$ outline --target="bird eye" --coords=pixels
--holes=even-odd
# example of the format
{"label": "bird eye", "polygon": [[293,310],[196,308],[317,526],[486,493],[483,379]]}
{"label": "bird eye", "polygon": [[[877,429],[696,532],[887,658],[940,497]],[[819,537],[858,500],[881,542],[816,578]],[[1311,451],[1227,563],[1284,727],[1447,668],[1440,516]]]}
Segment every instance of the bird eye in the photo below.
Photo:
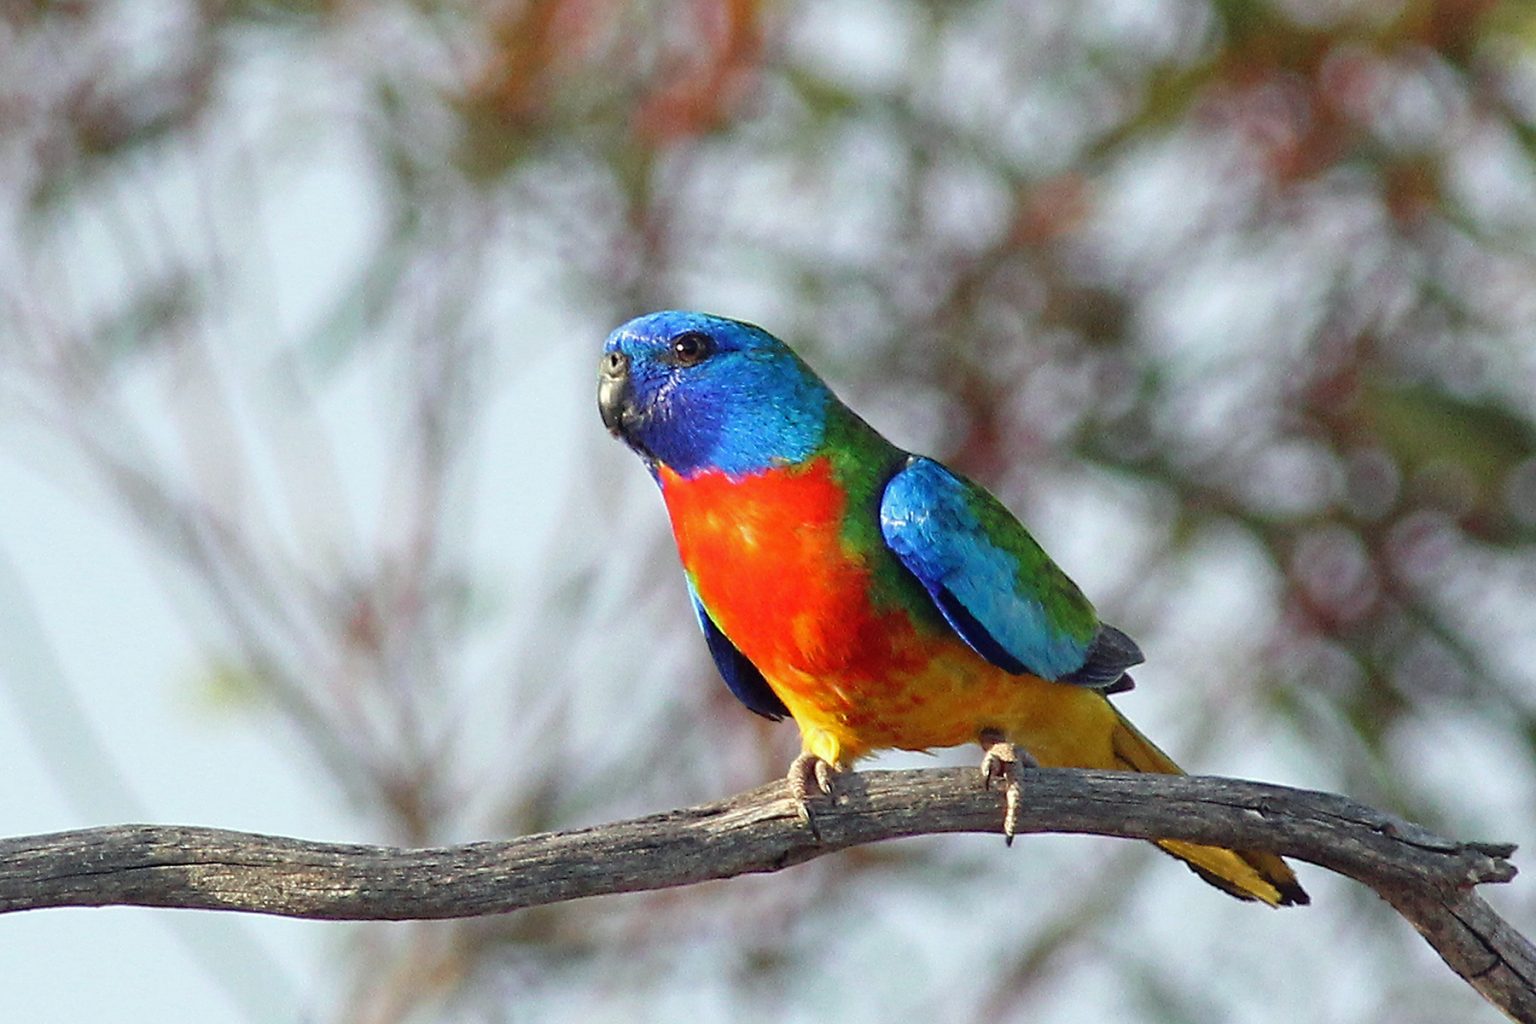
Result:
{"label": "bird eye", "polygon": [[707,334],[697,331],[689,331],[676,336],[671,343],[671,352],[674,360],[679,366],[690,367],[703,361],[711,352],[713,348],[712,340]]}

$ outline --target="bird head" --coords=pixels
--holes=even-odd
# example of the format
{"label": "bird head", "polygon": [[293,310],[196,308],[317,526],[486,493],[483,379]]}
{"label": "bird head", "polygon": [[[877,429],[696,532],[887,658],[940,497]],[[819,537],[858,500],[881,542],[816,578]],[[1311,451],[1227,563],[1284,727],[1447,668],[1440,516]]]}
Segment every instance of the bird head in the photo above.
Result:
{"label": "bird head", "polygon": [[664,311],[643,315],[617,328],[607,339],[599,368],[598,401],[604,425],[652,464],[662,464],[685,476],[708,469],[741,476],[777,465],[795,464],[810,456],[823,440],[830,391],[783,342],[755,325],[698,312]]}

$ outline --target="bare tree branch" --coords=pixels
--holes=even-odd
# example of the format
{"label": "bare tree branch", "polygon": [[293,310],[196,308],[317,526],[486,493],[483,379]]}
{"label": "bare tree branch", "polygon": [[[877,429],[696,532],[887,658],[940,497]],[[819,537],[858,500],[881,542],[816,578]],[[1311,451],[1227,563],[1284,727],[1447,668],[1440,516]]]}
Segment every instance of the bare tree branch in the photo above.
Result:
{"label": "bare tree branch", "polygon": [[[776,871],[846,847],[886,839],[947,832],[997,832],[1001,822],[1001,800],[978,786],[975,773],[960,768],[842,775],[836,806],[818,809],[819,842],[799,822],[781,784],[769,785],[716,803],[595,827],[443,848],[411,849],[312,842],[202,827],[123,825],[0,840],[0,912],[68,906],[124,905],[245,911],[306,918],[355,920],[447,918],[493,914],[596,895],[673,887],[748,873]],[[1421,932],[1450,968],[1517,1022],[1536,1022],[1536,949],[1473,891],[1476,885],[1513,879],[1512,845],[1457,842],[1337,795],[1221,778],[1039,769],[1030,771],[1018,831],[1175,839],[1270,850],[1323,866],[1371,887]]]}

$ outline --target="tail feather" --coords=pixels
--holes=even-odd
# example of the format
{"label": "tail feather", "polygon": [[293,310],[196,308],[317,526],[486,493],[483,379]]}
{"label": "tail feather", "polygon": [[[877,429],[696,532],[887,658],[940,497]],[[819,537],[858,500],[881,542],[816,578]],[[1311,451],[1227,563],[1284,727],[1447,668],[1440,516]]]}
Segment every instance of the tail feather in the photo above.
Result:
{"label": "tail feather", "polygon": [[[1164,851],[1181,860],[1206,882],[1239,899],[1260,901],[1272,906],[1304,905],[1311,901],[1282,857],[1265,851],[1234,850],[1175,840],[1162,840],[1155,843]],[[1133,771],[1166,774],[1185,774],[1173,761],[1116,711],[1117,725],[1112,736],[1112,748],[1119,767]]]}

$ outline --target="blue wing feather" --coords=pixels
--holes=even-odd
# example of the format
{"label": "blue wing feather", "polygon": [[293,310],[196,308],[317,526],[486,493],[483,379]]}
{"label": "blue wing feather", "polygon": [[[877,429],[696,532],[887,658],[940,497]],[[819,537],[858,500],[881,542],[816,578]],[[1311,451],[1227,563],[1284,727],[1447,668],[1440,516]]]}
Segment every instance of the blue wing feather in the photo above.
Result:
{"label": "blue wing feather", "polygon": [[750,662],[718,627],[708,613],[698,595],[691,580],[687,580],[690,599],[707,645],[718,670],[732,694],[751,711],[776,722],[788,716],[788,710],[768,684],[759,670]]}
{"label": "blue wing feather", "polygon": [[[1090,605],[1005,509],[981,488],[957,476],[933,460],[914,456],[886,485],[881,502],[881,528],[886,544],[923,586],[947,622],[977,653],[1002,669],[1116,692],[1130,687],[1124,669],[1143,660],[1135,644],[1119,630],[1098,624]],[[1047,603],[1066,608],[1085,629],[1074,630],[1053,618]]]}

